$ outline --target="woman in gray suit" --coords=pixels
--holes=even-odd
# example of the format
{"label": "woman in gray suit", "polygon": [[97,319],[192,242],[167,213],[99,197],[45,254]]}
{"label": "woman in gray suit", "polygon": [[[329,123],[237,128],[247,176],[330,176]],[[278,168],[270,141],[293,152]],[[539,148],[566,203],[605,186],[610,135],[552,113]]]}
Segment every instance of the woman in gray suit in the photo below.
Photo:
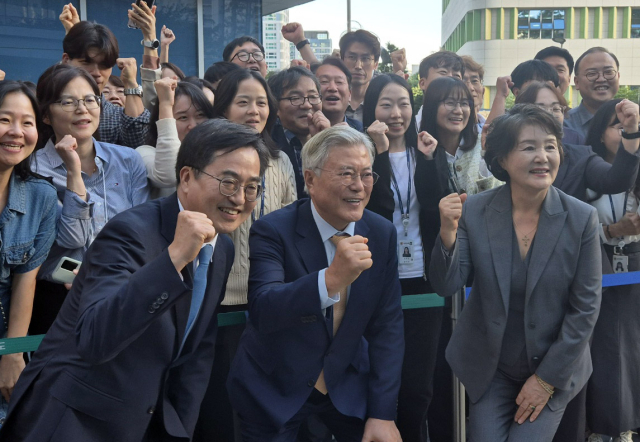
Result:
{"label": "woman in gray suit", "polygon": [[592,371],[589,342],[599,311],[601,299],[601,259],[596,210],[552,187],[562,158],[562,128],[549,113],[533,105],[516,105],[510,112],[494,121],[486,143],[486,163],[495,177],[507,183],[503,186],[474,196],[451,194],[440,202],[441,230],[432,254],[430,277],[434,289],[442,296],[449,296],[457,292],[465,283],[469,274],[474,271],[473,288],[447,349],[447,359],[455,373],[465,386],[470,398],[470,435],[473,442],[493,442],[510,441],[542,442],[551,441],[567,404],[584,386]]}

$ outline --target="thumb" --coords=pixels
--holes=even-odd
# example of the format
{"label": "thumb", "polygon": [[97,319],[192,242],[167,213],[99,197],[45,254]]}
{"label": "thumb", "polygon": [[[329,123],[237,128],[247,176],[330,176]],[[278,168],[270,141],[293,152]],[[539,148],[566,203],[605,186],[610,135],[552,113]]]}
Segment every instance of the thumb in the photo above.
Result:
{"label": "thumb", "polygon": [[465,193],[464,193],[460,195],[460,199],[462,204],[464,204],[466,202],[467,198],[467,194]]}

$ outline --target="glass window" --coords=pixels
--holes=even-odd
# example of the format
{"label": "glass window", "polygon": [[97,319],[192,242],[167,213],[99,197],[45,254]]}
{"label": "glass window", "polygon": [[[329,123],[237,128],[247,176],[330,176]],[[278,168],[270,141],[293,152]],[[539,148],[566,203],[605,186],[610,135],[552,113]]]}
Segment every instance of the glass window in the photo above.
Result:
{"label": "glass window", "polygon": [[277,30],[276,29],[276,24],[274,23],[267,23],[266,26],[266,30],[271,31]]}
{"label": "glass window", "polygon": [[640,38],[640,9],[632,9],[631,26],[631,38]]}
{"label": "glass window", "polygon": [[565,27],[565,10],[557,10],[547,9],[545,10],[520,10],[518,18],[518,38],[523,39],[527,38],[534,39],[550,39],[557,36],[563,36]]}

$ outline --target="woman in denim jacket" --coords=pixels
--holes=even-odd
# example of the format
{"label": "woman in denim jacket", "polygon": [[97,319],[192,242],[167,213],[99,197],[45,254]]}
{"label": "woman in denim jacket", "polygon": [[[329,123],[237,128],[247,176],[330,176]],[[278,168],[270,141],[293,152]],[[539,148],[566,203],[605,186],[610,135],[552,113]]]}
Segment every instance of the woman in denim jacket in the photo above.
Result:
{"label": "woman in denim jacket", "polygon": [[[37,178],[30,170],[30,164],[38,137],[36,125],[40,117],[36,99],[32,91],[23,82],[9,81],[0,81],[0,253],[2,261],[0,268],[0,337],[21,337],[26,336],[31,317],[36,278],[39,268],[44,261],[56,236],[56,189],[45,180]],[[3,421],[13,388],[25,365],[22,352],[0,357],[0,425]]]}

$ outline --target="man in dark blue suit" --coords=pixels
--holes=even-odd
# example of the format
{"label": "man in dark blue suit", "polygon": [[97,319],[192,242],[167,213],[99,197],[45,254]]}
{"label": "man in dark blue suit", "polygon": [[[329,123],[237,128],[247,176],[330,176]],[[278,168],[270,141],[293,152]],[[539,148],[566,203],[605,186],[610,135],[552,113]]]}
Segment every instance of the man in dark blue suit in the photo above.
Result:
{"label": "man in dark blue suit", "polygon": [[107,442],[174,441],[191,439],[213,362],[217,326],[216,311],[222,298],[234,256],[232,241],[224,233],[231,232],[250,215],[260,194],[260,177],[267,164],[267,151],[259,135],[250,129],[224,120],[210,120],[194,128],[183,141],[177,160],[178,193],[164,199],[152,201],[119,214],[106,225],[88,250],[77,278],[56,320],[30,363],[20,377],[11,397],[9,415],[0,432],[2,441]]}
{"label": "man in dark blue suit", "polygon": [[394,226],[382,217],[364,210],[377,177],[372,171],[372,160],[375,150],[367,137],[349,127],[336,126],[323,131],[306,143],[302,153],[305,181],[310,197],[262,218],[253,225],[250,240],[249,319],[228,379],[229,397],[240,418],[243,441],[295,441],[298,428],[310,414],[318,414],[339,441],[401,441],[394,422],[404,346],[400,285],[397,270],[397,240]]}

